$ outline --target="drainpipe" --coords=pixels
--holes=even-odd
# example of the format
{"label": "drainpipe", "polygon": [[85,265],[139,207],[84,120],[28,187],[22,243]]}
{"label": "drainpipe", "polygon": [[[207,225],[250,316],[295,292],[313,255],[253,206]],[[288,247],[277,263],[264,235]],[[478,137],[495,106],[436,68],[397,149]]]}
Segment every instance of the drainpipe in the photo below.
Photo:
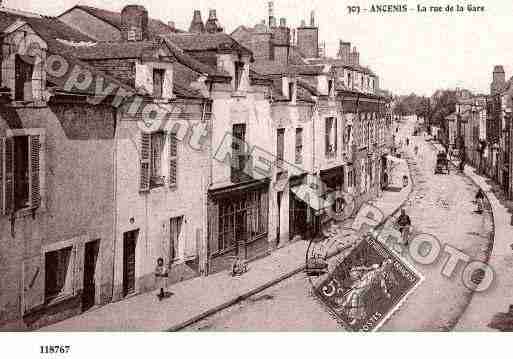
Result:
{"label": "drainpipe", "polygon": [[111,302],[114,301],[115,287],[116,250],[117,236],[117,156],[118,138],[118,134],[117,118],[118,114],[117,110],[114,110],[114,119],[115,123],[114,130],[114,138],[113,161],[113,194],[114,198],[113,213],[113,231],[112,262],[112,281]]}

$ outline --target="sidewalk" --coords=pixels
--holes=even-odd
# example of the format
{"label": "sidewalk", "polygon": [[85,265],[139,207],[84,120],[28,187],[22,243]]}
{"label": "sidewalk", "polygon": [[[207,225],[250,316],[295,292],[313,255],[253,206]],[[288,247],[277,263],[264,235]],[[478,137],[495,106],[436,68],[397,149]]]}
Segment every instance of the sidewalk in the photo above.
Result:
{"label": "sidewalk", "polygon": [[[205,317],[232,305],[304,270],[306,253],[308,245],[308,241],[298,241],[273,252],[268,256],[250,263],[248,272],[240,277],[232,277],[225,271],[206,277],[200,277],[172,285],[167,290],[173,293],[172,297],[159,301],[156,296],[156,291],[145,293],[128,298],[121,301],[108,304],[99,308],[40,329],[40,331],[172,331],[181,329]],[[384,192],[382,196],[373,201],[373,205],[381,209],[386,216],[392,215],[406,200],[412,188],[411,184],[399,192]],[[407,173],[408,169],[405,162],[397,172]]]}
{"label": "sidewalk", "polygon": [[512,214],[502,199],[497,196],[491,185],[491,180],[476,173],[473,167],[466,165],[464,173],[474,181],[485,193],[491,206],[494,222],[494,240],[493,247],[488,264],[492,267],[495,273],[495,282],[490,289],[481,293],[474,293],[472,300],[468,307],[459,320],[454,330],[459,331],[488,331],[495,330],[489,327],[489,325],[496,314],[503,312],[508,312],[509,305],[513,303],[513,252],[510,246],[513,242],[513,237]]}

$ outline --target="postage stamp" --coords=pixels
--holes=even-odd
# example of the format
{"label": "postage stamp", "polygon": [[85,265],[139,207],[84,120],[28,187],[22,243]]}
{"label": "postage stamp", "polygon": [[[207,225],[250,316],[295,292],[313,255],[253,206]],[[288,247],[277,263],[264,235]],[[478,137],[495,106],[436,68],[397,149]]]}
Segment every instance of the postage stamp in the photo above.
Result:
{"label": "postage stamp", "polygon": [[395,253],[373,237],[369,235],[363,239],[342,259],[333,267],[325,278],[317,283],[313,289],[315,294],[344,325],[348,329],[354,331],[375,331],[392,315],[406,298],[423,280],[422,275],[410,264],[396,255]]}

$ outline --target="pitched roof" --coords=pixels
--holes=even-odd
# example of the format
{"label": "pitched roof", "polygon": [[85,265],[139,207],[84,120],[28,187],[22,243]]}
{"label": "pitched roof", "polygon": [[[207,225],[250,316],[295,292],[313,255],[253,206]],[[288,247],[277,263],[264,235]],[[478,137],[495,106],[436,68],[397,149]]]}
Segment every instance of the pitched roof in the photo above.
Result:
{"label": "pitched roof", "polygon": [[[108,23],[113,26],[119,30],[121,30],[121,13],[104,9],[102,9],[90,6],[80,5],[76,5],[70,9],[65,12],[66,13],[76,8],[80,9]],[[150,33],[154,36],[176,32],[184,32],[181,30],[173,29],[163,22],[157,19],[149,18],[148,21],[148,29]]]}
{"label": "pitched roof", "polygon": [[255,72],[262,75],[280,75],[293,74],[294,72],[291,66],[278,62],[271,60],[260,60],[251,64],[250,68]]}
{"label": "pitched roof", "polygon": [[[72,46],[66,41],[73,42],[93,42],[96,41],[83,34],[71,28],[56,18],[46,17],[30,17],[15,15],[4,10],[0,10],[0,31],[3,31],[17,20],[22,20],[28,25],[47,43],[49,52],[62,56],[70,63],[78,66],[91,72],[94,78],[100,77],[111,83],[115,84],[118,88],[122,88],[135,94],[137,90],[109,75],[108,75],[87,63],[80,60],[80,57],[87,59],[93,58],[99,54],[103,56],[107,53],[113,54],[122,50],[130,52],[132,55],[146,49],[145,46],[150,46],[150,42],[143,44],[134,42],[130,43],[127,42],[122,45],[116,46],[112,43],[101,43],[94,46]],[[58,78],[47,76],[47,80],[52,86],[55,91],[64,92],[68,92],[87,95],[96,95],[96,82],[92,80],[89,86],[85,89],[74,87],[71,92],[64,90],[69,71],[65,76]],[[187,83],[181,83],[179,76],[174,90],[178,97],[195,98],[202,97],[200,92],[189,87]],[[109,51],[105,50],[108,48],[112,49]]]}
{"label": "pitched roof", "polygon": [[164,36],[167,38],[185,51],[216,51],[220,49],[233,49],[252,56],[251,50],[250,50],[239,43],[230,36],[224,33],[209,33],[199,34],[182,33],[178,34],[173,34]]}
{"label": "pitched roof", "polygon": [[83,46],[74,46],[68,45],[69,51],[78,58],[85,60],[108,59],[141,58],[146,53],[151,53],[160,47],[158,42],[151,41],[118,42],[98,42],[91,45]]}

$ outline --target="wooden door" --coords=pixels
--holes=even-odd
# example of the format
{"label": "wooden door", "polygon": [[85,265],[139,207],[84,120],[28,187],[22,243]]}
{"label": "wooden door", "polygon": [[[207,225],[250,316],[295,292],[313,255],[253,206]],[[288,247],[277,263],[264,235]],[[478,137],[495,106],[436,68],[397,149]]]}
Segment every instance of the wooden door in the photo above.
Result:
{"label": "wooden door", "polygon": [[98,257],[99,249],[99,240],[89,242],[85,244],[84,260],[84,271],[82,302],[82,310],[85,311],[91,308],[95,304],[96,290],[96,283],[95,279],[96,267]]}
{"label": "wooden door", "polygon": [[134,292],[135,290],[135,262],[136,244],[138,231],[124,232],[123,251],[123,295],[126,296]]}

